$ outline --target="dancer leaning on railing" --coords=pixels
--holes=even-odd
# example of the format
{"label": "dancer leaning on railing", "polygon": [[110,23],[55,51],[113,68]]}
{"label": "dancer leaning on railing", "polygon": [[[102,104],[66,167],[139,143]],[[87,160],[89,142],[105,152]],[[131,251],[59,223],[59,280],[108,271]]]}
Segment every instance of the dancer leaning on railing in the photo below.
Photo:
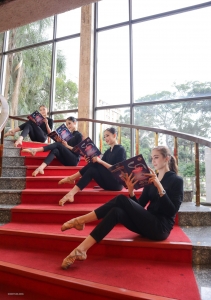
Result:
{"label": "dancer leaning on railing", "polygon": [[[175,158],[170,153],[168,148],[164,146],[158,146],[153,149],[151,154],[153,167],[158,171],[158,176],[150,167],[149,181],[149,185],[145,186],[139,199],[137,200],[134,193],[134,180],[131,176],[125,175],[125,182],[128,188],[129,198],[123,195],[119,195],[92,212],[64,223],[61,229],[62,231],[73,228],[79,230],[83,230],[85,224],[96,220],[103,219],[94,229],[86,239],[63,260],[62,268],[66,269],[77,260],[84,260],[88,257],[86,253],[90,247],[99,242],[111,231],[116,224],[120,223],[130,230],[152,240],[165,240],[169,235],[174,225],[175,217],[183,200],[183,179],[177,175],[177,167]],[[144,207],[149,203],[146,210]]]}
{"label": "dancer leaning on railing", "polygon": [[78,172],[70,176],[65,178],[58,183],[61,184],[68,182],[69,183],[75,183],[76,178],[80,178],[76,185],[72,189],[69,193],[64,196],[59,202],[59,205],[65,205],[63,204],[68,201],[73,203],[74,199],[74,195],[79,191],[84,189],[93,178],[100,187],[106,190],[118,191],[122,190],[123,186],[114,178],[108,168],[117,163],[122,161],[126,159],[126,151],[122,145],[118,145],[117,140],[117,133],[115,128],[111,127],[112,128],[107,128],[104,132],[104,138],[106,142],[110,147],[103,155],[102,159],[96,156],[92,158],[92,161],[90,162]]}

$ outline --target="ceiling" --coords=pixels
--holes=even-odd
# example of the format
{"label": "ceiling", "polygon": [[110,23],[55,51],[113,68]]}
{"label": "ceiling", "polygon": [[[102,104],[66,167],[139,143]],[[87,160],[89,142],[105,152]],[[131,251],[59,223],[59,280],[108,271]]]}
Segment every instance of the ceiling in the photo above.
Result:
{"label": "ceiling", "polygon": [[98,1],[99,0],[0,0],[0,32],[2,32],[10,29],[28,24],[51,16],[57,14],[86,5],[90,3]]}

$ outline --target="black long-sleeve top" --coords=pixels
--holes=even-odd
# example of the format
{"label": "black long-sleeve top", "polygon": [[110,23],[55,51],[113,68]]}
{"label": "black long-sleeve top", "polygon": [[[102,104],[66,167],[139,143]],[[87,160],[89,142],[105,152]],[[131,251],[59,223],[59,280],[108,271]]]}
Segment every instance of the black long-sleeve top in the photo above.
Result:
{"label": "black long-sleeve top", "polygon": [[[82,140],[82,134],[78,131],[73,131],[72,134],[73,135],[71,139],[67,142],[69,146],[73,147],[80,143]],[[74,152],[71,152],[77,156],[81,156],[80,155]]]}
{"label": "black long-sleeve top", "polygon": [[[40,127],[46,136],[47,136],[48,132],[47,131],[46,124],[44,122],[38,127]],[[53,119],[47,117],[48,121],[48,124],[51,130],[52,130],[53,126]],[[22,123],[24,124],[19,125],[20,130],[22,131],[24,128],[26,123]]]}
{"label": "black long-sleeve top", "polygon": [[162,223],[165,228],[170,231],[173,227],[176,214],[178,211],[183,200],[183,179],[175,173],[171,171],[167,171],[164,175],[161,181],[160,181],[163,187],[166,192],[162,197],[159,196],[157,188],[152,184],[145,186],[141,195],[138,201],[135,196],[130,198],[137,202],[143,207],[145,207],[149,201],[150,202],[147,208],[149,212],[157,217]]}
{"label": "black long-sleeve top", "polygon": [[121,145],[114,145],[114,146],[111,152],[111,148],[107,149],[102,158],[102,160],[106,162],[111,165],[113,165],[123,161],[126,160],[126,152],[123,146]]}

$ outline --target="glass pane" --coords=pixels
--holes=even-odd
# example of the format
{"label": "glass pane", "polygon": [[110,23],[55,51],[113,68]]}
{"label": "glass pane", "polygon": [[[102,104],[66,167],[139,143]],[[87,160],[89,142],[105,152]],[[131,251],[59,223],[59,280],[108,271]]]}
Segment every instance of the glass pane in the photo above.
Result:
{"label": "glass pane", "polygon": [[34,49],[27,50],[20,52],[14,53],[7,55],[6,60],[7,65],[6,66],[7,70],[5,80],[5,87],[4,96],[8,101],[10,108],[10,115],[27,115],[38,109],[41,104],[45,104],[49,108],[50,88],[50,79],[51,75],[50,71],[51,67],[52,51],[51,46],[47,45],[46,46],[38,47]]}
{"label": "glass pane", "polygon": [[57,18],[57,38],[61,37],[78,33],[80,33],[81,12],[81,8],[77,8],[79,9],[72,10],[58,15]]}
{"label": "glass pane", "polygon": [[21,27],[15,28],[9,31],[9,41],[8,48],[9,50],[34,44],[45,41],[50,40],[53,38],[53,17],[50,17]]}
{"label": "glass pane", "polygon": [[4,33],[0,33],[0,53],[2,53],[2,52],[3,48],[2,50],[3,45],[3,41]]}
{"label": "glass pane", "polygon": [[104,0],[99,2],[98,3],[98,27],[102,27],[111,25],[127,21],[129,20],[129,13],[128,0]]}
{"label": "glass pane", "polygon": [[98,49],[97,72],[97,106],[103,106],[108,105],[128,103],[130,102],[130,98],[129,55],[129,36],[128,27],[123,27],[116,29],[98,33]]}
{"label": "glass pane", "polygon": [[77,108],[78,106],[78,92],[79,70],[79,65],[80,43],[80,38],[76,38],[57,43],[57,59],[56,82],[56,88],[55,99],[54,110],[61,110]]}
{"label": "glass pane", "polygon": [[[211,7],[203,9],[152,21],[133,25],[133,39],[134,43],[133,54],[134,61],[133,65],[134,69],[134,96],[135,102],[165,99],[199,96],[211,95],[210,84],[211,56],[211,42],[207,38],[211,24]],[[201,46],[204,44],[206,47]]]}
{"label": "glass pane", "polygon": [[[98,110],[96,116],[96,120],[107,121],[117,123],[121,123],[130,124],[130,116],[128,117],[129,108],[114,108],[116,109],[112,109]],[[131,151],[131,141],[130,143],[131,137],[131,133],[129,128],[123,127],[121,129],[121,143],[125,148],[127,154],[127,158],[131,157],[130,153]],[[100,136],[100,124],[96,124],[96,144],[99,148],[100,142],[99,144]],[[108,145],[104,142],[103,143],[103,153],[108,149]],[[107,127],[112,127],[112,125],[104,124],[103,123],[102,128],[103,132]],[[117,130],[118,130],[118,126],[114,126]]]}
{"label": "glass pane", "polygon": [[135,19],[144,17],[169,11],[184,8],[182,7],[187,7],[199,4],[204,2],[206,1],[194,0],[170,0],[172,1],[166,0],[132,0],[132,18]]}

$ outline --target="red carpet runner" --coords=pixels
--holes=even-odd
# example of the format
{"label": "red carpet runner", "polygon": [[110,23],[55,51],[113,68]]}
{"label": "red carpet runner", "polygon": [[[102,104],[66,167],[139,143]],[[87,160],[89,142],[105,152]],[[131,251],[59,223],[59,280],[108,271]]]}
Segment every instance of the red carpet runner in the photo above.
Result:
{"label": "red carpet runner", "polygon": [[[62,233],[60,229],[62,224],[69,219],[88,212],[118,194],[117,192],[108,192],[92,187],[97,185],[93,181],[87,189],[77,194],[74,203],[69,203],[62,207],[58,206],[58,202],[64,194],[68,192],[71,186],[67,184],[62,186],[57,185],[59,180],[79,168],[62,167],[56,160],[45,171],[45,175],[40,175],[35,178],[31,177],[33,171],[43,158],[43,152],[42,156],[32,157],[27,156],[25,160],[27,165],[26,189],[22,193],[21,204],[12,209],[12,221],[0,228],[0,272],[1,280],[0,299],[8,299],[8,293],[24,293],[24,299],[139,299],[163,299],[200,300],[199,293],[191,266],[192,248],[190,241],[179,227],[175,226],[169,238],[162,242],[153,242],[143,238],[119,225],[100,243],[89,250],[87,260],[83,262],[77,261],[66,272],[60,268],[63,258],[82,241],[84,237],[88,235],[97,222],[87,225],[83,231],[78,231],[74,229]],[[121,191],[127,195],[127,190]]]}

